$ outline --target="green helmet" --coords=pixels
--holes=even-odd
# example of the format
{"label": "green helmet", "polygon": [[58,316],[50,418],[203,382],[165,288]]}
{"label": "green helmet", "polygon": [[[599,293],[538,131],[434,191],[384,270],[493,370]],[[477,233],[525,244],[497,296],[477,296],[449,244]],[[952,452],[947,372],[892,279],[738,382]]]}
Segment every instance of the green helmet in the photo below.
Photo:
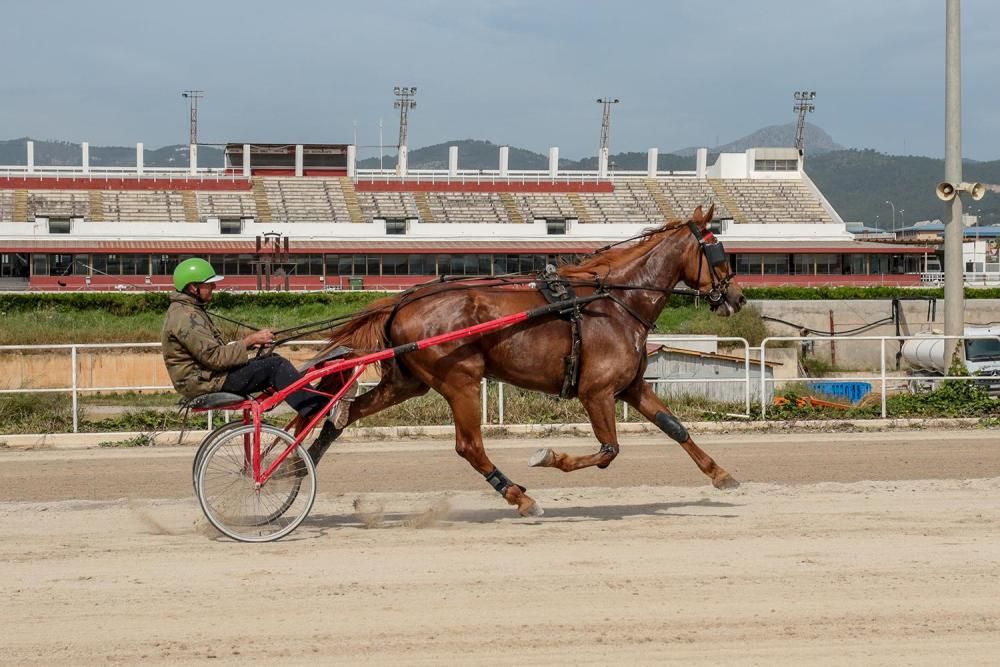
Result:
{"label": "green helmet", "polygon": [[216,282],[222,280],[223,276],[218,276],[209,262],[201,258],[190,258],[181,262],[174,271],[173,276],[173,281],[177,291],[183,291],[189,284],[196,283]]}

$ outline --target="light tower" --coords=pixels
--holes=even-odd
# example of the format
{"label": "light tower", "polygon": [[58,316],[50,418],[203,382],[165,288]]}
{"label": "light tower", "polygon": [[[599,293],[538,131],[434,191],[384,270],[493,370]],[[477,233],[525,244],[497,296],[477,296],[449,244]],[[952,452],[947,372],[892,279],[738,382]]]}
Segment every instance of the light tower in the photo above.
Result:
{"label": "light tower", "polygon": [[204,97],[204,91],[198,90],[188,90],[182,92],[182,97],[189,99],[189,144],[197,144],[197,126],[198,100]]}
{"label": "light tower", "polygon": [[815,91],[794,91],[795,104],[793,109],[798,115],[798,119],[795,136],[795,146],[798,150],[801,156],[804,152],[804,139],[805,117],[806,113],[815,111],[815,107],[812,101],[816,96]]}
{"label": "light tower", "polygon": [[611,106],[620,102],[619,98],[609,98],[605,97],[596,99],[596,102],[603,105],[602,114],[602,121],[598,159],[598,171],[600,177],[605,177],[607,170],[609,147],[610,119]]}
{"label": "light tower", "polygon": [[393,91],[396,98],[393,107],[400,110],[399,134],[397,172],[402,175],[406,173],[407,133],[408,125],[407,121],[408,117],[408,111],[416,107],[416,102],[413,98],[417,91],[417,87],[404,87],[396,86]]}

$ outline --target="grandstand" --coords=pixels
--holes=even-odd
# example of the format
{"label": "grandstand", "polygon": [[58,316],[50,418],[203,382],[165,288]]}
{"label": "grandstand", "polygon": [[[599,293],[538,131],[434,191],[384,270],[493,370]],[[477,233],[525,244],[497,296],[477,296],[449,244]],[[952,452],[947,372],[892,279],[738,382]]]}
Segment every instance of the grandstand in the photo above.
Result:
{"label": "grandstand", "polygon": [[[455,267],[453,260],[429,260],[458,252],[479,268],[527,262],[509,258],[533,254],[548,261],[558,255],[578,254],[670,219],[683,219],[698,205],[714,204],[734,263],[751,283],[840,283],[917,281],[930,248],[858,243],[847,233],[843,222],[809,178],[795,149],[752,149],[740,154],[722,154],[713,166],[706,164],[707,150],[699,151],[695,170],[688,172],[616,172],[560,173],[554,157],[548,171],[459,170],[455,153],[447,170],[402,173],[354,168],[354,146],[234,145],[228,146],[226,168],[143,169],[140,158],[134,171],[94,167],[46,168],[31,164],[0,167],[0,224],[0,244],[28,258],[29,275],[13,276],[0,265],[0,278],[21,278],[33,287],[75,282],[79,274],[91,286],[115,280],[92,271],[106,253],[139,256],[127,275],[146,275],[150,287],[163,283],[162,274],[176,258],[192,254],[253,253],[253,237],[269,231],[288,236],[299,253],[317,255],[307,269],[295,268],[301,286],[317,288],[339,275],[343,254],[381,258],[359,263],[365,285],[402,286]],[[80,255],[86,267],[67,266],[59,251]],[[411,257],[400,266],[399,255]],[[896,258],[883,262],[887,251]]]}

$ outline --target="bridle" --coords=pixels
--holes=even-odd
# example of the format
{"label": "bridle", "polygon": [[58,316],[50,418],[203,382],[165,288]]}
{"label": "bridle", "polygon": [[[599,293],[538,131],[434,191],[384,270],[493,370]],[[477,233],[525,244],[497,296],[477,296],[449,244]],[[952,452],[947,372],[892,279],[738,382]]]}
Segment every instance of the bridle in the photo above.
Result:
{"label": "bridle", "polygon": [[[710,309],[715,310],[723,303],[734,274],[728,267],[728,263],[723,244],[708,229],[702,230],[692,221],[688,220],[686,224],[699,245],[699,252],[705,259],[708,265],[711,282],[711,288],[706,292],[699,290],[699,296],[705,297],[709,303]],[[701,284],[702,264],[699,260],[696,285]],[[722,276],[716,266],[724,263],[727,265],[727,273]]]}

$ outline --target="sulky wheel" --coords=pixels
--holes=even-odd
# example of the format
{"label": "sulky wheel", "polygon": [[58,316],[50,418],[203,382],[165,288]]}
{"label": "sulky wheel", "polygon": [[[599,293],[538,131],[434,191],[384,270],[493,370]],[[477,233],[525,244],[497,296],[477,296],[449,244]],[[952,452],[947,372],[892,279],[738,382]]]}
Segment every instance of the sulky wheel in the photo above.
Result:
{"label": "sulky wheel", "polygon": [[217,438],[229,431],[239,427],[245,425],[242,419],[228,422],[210,432],[205,437],[200,444],[197,451],[192,464],[192,480],[196,496],[198,492],[198,475],[200,466],[205,454],[210,448]]}
{"label": "sulky wheel", "polygon": [[[261,542],[277,540],[293,531],[308,515],[316,496],[316,477],[315,466],[304,447],[300,446],[288,456],[279,468],[258,489],[253,479],[250,462],[245,453],[245,441],[253,437],[253,424],[224,431],[205,445],[197,475],[196,492],[206,518],[222,533],[238,541]],[[261,425],[261,471],[265,470],[295,439],[286,432],[271,425]]]}

